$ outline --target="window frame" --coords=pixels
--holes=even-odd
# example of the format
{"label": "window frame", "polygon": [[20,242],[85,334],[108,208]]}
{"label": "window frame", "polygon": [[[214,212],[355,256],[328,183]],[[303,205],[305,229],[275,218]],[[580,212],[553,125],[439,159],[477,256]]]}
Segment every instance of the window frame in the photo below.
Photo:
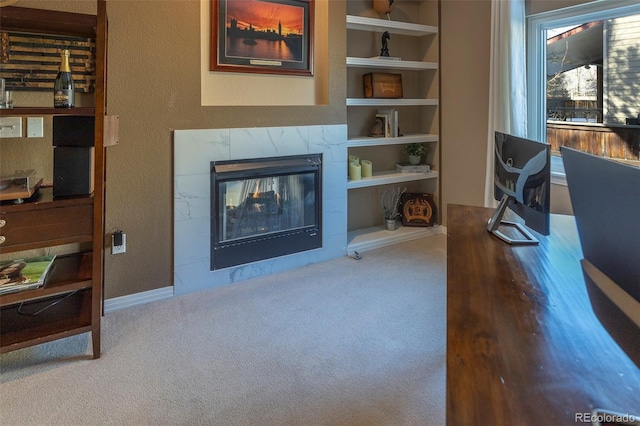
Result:
{"label": "window frame", "polygon": [[[592,21],[609,19],[629,15],[640,14],[640,5],[637,0],[598,0],[569,7],[531,15],[527,17],[527,85],[528,137],[545,143],[547,139],[546,128],[547,122],[546,103],[546,31],[550,29],[581,24]],[[552,183],[566,185],[566,179],[563,164],[561,157],[552,156],[551,163]]]}

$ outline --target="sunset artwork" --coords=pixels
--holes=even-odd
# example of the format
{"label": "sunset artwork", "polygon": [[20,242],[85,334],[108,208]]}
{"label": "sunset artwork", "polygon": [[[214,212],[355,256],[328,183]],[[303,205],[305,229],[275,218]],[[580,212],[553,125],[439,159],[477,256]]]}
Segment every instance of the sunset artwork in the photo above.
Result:
{"label": "sunset artwork", "polygon": [[311,25],[313,13],[313,0],[212,0],[212,50],[211,70],[306,75],[312,75],[311,66]]}

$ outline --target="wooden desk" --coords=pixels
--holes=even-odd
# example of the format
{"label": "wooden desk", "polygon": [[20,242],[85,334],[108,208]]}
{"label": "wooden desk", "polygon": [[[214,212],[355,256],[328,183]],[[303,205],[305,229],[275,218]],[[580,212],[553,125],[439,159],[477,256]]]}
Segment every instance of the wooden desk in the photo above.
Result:
{"label": "wooden desk", "polygon": [[592,313],[579,262],[582,256],[573,216],[552,215],[550,237],[541,237],[539,246],[509,246],[486,231],[486,224],[494,210],[478,207],[448,205],[447,233],[447,425],[567,425],[580,424],[578,415],[600,408],[631,414],[640,414],[640,370],[614,342]]}

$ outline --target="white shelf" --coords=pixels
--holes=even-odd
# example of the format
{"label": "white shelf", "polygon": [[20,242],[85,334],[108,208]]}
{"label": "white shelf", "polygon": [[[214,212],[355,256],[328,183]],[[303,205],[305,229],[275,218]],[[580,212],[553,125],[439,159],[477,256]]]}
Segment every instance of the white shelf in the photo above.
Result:
{"label": "white shelf", "polygon": [[434,62],[411,61],[387,59],[352,57],[347,57],[346,60],[347,67],[357,68],[355,67],[378,68],[385,68],[403,70],[434,70],[438,68],[438,64]]}
{"label": "white shelf", "polygon": [[405,98],[393,99],[369,98],[346,98],[346,106],[438,106],[438,99],[409,99]]}
{"label": "white shelf", "polygon": [[347,185],[347,189],[352,189],[376,186],[391,184],[395,183],[408,182],[429,179],[433,179],[438,177],[438,171],[433,171],[426,173],[401,173],[394,170],[389,170],[387,171],[374,172],[372,177],[363,178],[359,180],[348,180]]}
{"label": "white shelf", "polygon": [[346,15],[346,21],[347,29],[383,32],[387,31],[391,34],[397,34],[413,36],[417,37],[434,34],[438,33],[438,27],[426,25],[372,18],[350,15]]}
{"label": "white shelf", "polygon": [[379,146],[389,145],[415,143],[432,142],[437,142],[439,139],[438,135],[426,134],[409,134],[404,136],[392,138],[372,137],[363,136],[351,138],[347,141],[347,148],[356,147]]}
{"label": "white shelf", "polygon": [[354,251],[361,253],[370,250],[379,248],[390,245],[413,240],[420,238],[446,233],[446,228],[442,226],[436,225],[432,227],[408,227],[400,226],[400,222],[397,222],[398,229],[391,231],[386,230],[384,226],[375,227],[352,231],[348,233],[347,242],[347,251],[348,255],[353,255]]}

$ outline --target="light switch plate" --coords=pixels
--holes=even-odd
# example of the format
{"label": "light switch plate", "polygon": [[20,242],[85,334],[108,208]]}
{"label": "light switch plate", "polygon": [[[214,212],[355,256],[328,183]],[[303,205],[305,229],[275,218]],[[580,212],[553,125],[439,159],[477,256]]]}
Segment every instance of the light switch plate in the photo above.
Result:
{"label": "light switch plate", "polygon": [[22,137],[22,121],[21,117],[0,117],[0,138],[7,138]]}
{"label": "light switch plate", "polygon": [[43,137],[43,117],[27,117],[27,138],[39,138]]}

